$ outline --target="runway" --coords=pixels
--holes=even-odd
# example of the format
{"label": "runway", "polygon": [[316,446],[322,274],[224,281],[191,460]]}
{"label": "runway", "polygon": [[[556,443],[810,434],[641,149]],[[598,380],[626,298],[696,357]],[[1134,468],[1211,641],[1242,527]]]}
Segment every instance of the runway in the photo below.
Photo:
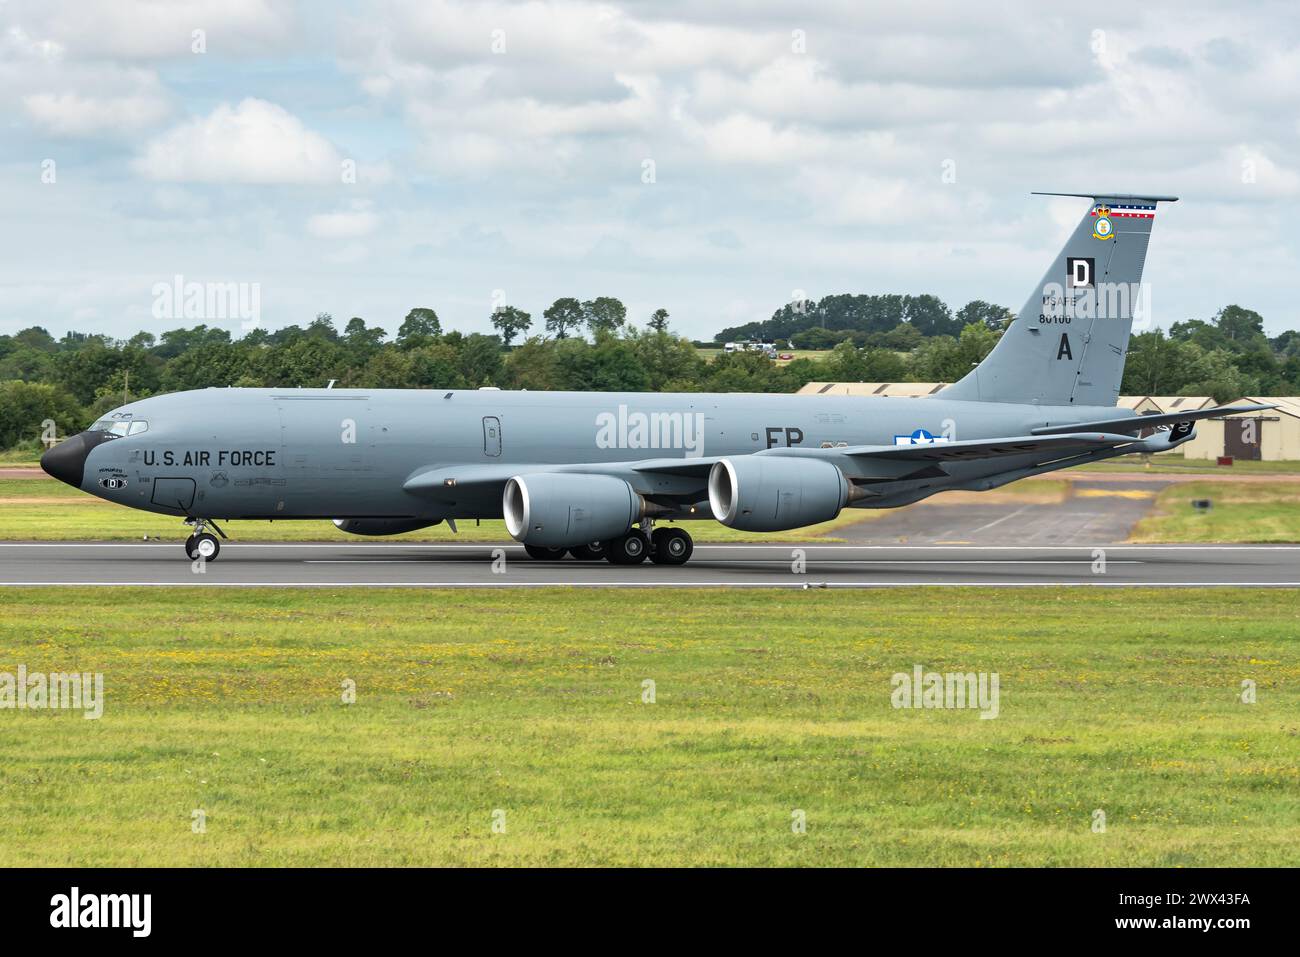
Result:
{"label": "runway", "polygon": [[687,566],[614,566],[605,562],[533,561],[518,545],[442,544],[228,543],[217,561],[205,566],[188,562],[179,543],[0,543],[0,586],[109,585],[225,587],[339,587],[516,588],[556,586],[593,587],[703,587],[882,588],[927,585],[994,587],[1192,587],[1300,587],[1300,546],[1171,545],[1167,546],[940,546],[779,544],[697,545],[694,558]]}

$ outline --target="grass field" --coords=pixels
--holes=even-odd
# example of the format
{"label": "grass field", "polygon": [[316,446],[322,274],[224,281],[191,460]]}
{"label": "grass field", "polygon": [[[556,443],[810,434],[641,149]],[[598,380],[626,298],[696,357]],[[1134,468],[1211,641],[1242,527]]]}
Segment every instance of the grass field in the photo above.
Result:
{"label": "grass field", "polygon": [[[532,864],[537,865],[1300,865],[1300,600],[1294,591],[965,590],[676,592],[664,603],[634,593],[554,590],[519,592],[11,589],[0,591],[0,671],[103,671],[105,712],[98,722],[64,711],[0,711],[0,865]],[[969,710],[893,710],[889,676],[913,668],[998,673],[1001,713],[990,721]],[[1257,682],[1258,704],[1237,700],[1244,679]],[[206,813],[206,833],[191,831],[194,810]],[[356,703],[341,702],[344,681],[355,681]],[[655,681],[655,703],[642,702],[645,680]],[[792,829],[794,811],[806,814],[806,834]],[[1092,830],[1096,809],[1106,812],[1105,833]]]}
{"label": "grass field", "polygon": [[[777,349],[778,355],[791,354],[794,359],[806,358],[816,360],[823,360],[831,354],[831,350]],[[711,361],[725,351],[722,347],[705,349],[697,348],[697,355],[706,361]],[[776,359],[775,364],[779,366],[788,365],[791,360]]]}
{"label": "grass field", "polygon": [[[1136,542],[1234,542],[1275,543],[1300,542],[1300,485],[1293,483],[1266,483],[1188,482],[1166,488],[1158,495],[1152,512],[1138,523],[1129,539]],[[1192,499],[1212,500],[1213,507],[1205,512],[1191,508]]]}
{"label": "grass field", "polygon": [[41,452],[34,447],[23,446],[0,451],[0,467],[38,467]]}

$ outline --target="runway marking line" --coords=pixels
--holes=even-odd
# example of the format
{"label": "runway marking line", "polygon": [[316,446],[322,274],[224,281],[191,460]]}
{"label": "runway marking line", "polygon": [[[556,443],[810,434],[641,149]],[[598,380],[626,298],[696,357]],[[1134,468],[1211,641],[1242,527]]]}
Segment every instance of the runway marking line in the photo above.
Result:
{"label": "runway marking line", "polygon": [[974,535],[993,527],[1001,523],[1017,516],[1031,507],[1031,505],[1025,505],[1020,508],[1012,512],[1006,514],[977,528],[973,529],[970,534]]}
{"label": "runway marking line", "polygon": [[525,582],[283,582],[136,582],[126,583],[61,581],[49,582],[0,582],[0,587],[222,587],[245,588],[319,588],[342,587],[392,588],[552,588],[562,587],[585,588],[621,587],[672,588],[790,588],[816,590],[853,588],[947,587],[996,588],[1041,587],[1166,588],[1232,587],[1253,588],[1300,588],[1300,582],[1121,582],[1108,581],[970,582],[799,582],[787,583],[732,581],[711,582],[689,581],[641,581]]}
{"label": "runway marking line", "polygon": [[[836,559],[814,559],[815,564],[869,564],[892,565],[1092,565],[1092,559],[930,559],[871,560],[867,559]],[[408,560],[387,559],[302,559],[301,564],[414,564]],[[569,562],[561,560],[534,561],[526,567],[568,567]],[[789,565],[787,561],[776,559],[747,560],[746,565]],[[1108,560],[1107,565],[1135,565],[1148,563],[1139,559]],[[421,564],[464,564],[447,560],[429,560]],[[587,567],[600,567],[595,561]]]}
{"label": "runway marking line", "polygon": [[[1243,544],[1221,543],[1197,545],[1193,544],[1131,543],[1056,545],[965,545],[956,543],[906,544],[862,544],[823,542],[791,542],[787,543],[700,543],[695,546],[696,551],[718,549],[779,549],[785,551],[795,548],[811,548],[841,550],[932,550],[936,548],[957,548],[963,550],[1021,551],[1026,550],[1077,550],[1095,548],[1111,550],[1132,549],[1159,550],[1260,550],[1277,551],[1300,550],[1300,544]],[[488,549],[499,547],[521,550],[523,546],[513,542],[447,543],[388,543],[378,544],[311,542],[226,542],[222,549],[331,548],[350,550],[373,549]],[[182,543],[132,542],[0,542],[0,550],[11,548],[181,548]]]}

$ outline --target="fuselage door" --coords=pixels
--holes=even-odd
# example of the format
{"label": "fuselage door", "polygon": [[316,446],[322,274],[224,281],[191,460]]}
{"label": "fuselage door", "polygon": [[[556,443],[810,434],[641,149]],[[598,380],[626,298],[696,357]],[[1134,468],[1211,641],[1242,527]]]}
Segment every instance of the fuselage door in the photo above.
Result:
{"label": "fuselage door", "polygon": [[499,419],[494,416],[485,416],[482,421],[483,427],[483,446],[485,455],[492,457],[499,457],[502,451],[501,438],[501,429]]}

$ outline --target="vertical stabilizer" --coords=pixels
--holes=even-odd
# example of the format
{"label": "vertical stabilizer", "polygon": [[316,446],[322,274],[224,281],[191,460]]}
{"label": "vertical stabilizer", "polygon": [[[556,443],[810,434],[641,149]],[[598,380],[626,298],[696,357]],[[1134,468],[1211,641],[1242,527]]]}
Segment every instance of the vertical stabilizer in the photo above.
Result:
{"label": "vertical stabilizer", "polygon": [[1176,201],[1177,197],[1128,195],[1112,193],[1047,195],[1079,195],[1093,201],[1027,302],[987,358],[961,380],[937,394],[945,399],[1050,405],[1113,406],[1118,398],[1133,317],[1147,307],[1141,277],[1158,203]]}

